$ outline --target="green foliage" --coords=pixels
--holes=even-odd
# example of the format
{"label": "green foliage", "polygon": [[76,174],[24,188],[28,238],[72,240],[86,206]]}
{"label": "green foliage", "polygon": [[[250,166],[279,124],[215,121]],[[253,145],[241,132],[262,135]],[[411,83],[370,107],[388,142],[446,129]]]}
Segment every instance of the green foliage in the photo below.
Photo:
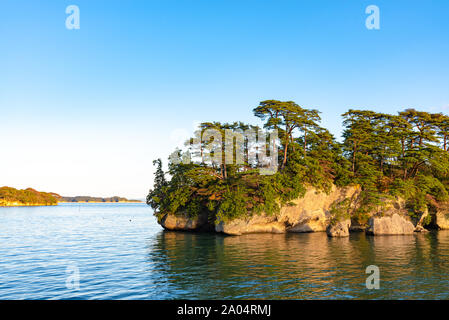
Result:
{"label": "green foliage", "polygon": [[165,175],[162,169],[162,163],[161,159],[153,160],[153,165],[158,165],[155,173],[154,188],[150,190],[146,200],[147,204],[151,206],[155,211],[155,212],[162,208],[164,209],[164,201],[168,195],[166,194],[167,188],[167,183],[165,179]]}
{"label": "green foliage", "polygon": [[8,187],[0,187],[0,205],[9,205],[9,203],[16,203],[24,205],[56,205],[58,202],[58,195],[43,192],[39,192],[35,190],[30,188],[23,190],[19,190],[14,188]]}
{"label": "green foliage", "polygon": [[340,222],[350,218],[351,199],[347,198],[342,201],[337,201],[332,204],[330,210],[331,217],[330,222],[331,225],[334,225]]}
{"label": "green foliage", "polygon": [[374,212],[378,213],[385,204],[385,199],[390,197],[388,195],[382,194],[376,189],[371,187],[365,187],[359,197],[358,202],[357,208],[353,212],[352,219],[360,225],[364,225],[367,223],[370,216],[370,213]]}
{"label": "green foliage", "polygon": [[416,179],[416,184],[417,190],[420,190],[420,193],[433,196],[437,201],[445,201],[448,197],[448,193],[446,189],[442,183],[436,178],[432,176],[420,174]]}
{"label": "green foliage", "polygon": [[228,190],[223,194],[223,198],[217,209],[217,215],[218,221],[227,221],[232,219],[246,216],[248,212],[247,209],[247,205],[246,198],[244,194],[238,187],[234,190]]}

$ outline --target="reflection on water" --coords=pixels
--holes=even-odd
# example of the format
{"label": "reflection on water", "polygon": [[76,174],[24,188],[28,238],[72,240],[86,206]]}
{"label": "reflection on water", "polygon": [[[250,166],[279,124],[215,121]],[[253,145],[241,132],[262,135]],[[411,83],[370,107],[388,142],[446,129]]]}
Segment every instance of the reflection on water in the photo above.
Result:
{"label": "reflection on water", "polygon": [[[157,225],[148,207],[142,204],[88,204],[33,208],[0,208],[0,299],[259,299],[447,299],[449,286],[449,231],[444,231],[406,236],[392,236],[368,237],[361,233],[352,234],[348,239],[328,238],[325,233],[299,234],[258,234],[230,237],[217,234],[207,234],[165,232]],[[380,290],[368,290],[365,286],[366,277],[365,270],[368,265],[377,265],[380,269]],[[80,290],[71,290],[66,287],[67,267],[75,265],[80,269]]]}
{"label": "reflection on water", "polygon": [[[449,231],[422,235],[400,236],[366,237],[363,233],[352,234],[350,238],[329,238],[323,233],[301,234],[255,234],[236,237],[230,237],[208,234],[161,232],[153,246],[149,248],[150,261],[159,262],[168,285],[182,298],[279,299],[400,299],[448,298],[447,290],[449,283],[448,268]],[[381,273],[381,290],[368,290],[365,285],[366,277],[365,270],[368,265],[378,265]]]}

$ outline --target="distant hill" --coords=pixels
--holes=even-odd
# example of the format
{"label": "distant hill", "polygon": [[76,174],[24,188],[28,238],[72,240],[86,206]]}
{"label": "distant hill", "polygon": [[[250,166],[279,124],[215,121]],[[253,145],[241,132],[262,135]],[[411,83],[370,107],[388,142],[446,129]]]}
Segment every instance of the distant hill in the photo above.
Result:
{"label": "distant hill", "polygon": [[125,198],[116,196],[106,198],[85,196],[67,197],[54,193],[39,192],[31,188],[20,190],[10,187],[0,187],[0,206],[41,206],[56,205],[60,202],[87,203],[124,203],[129,202],[136,203],[143,202],[140,200],[129,200]]}
{"label": "distant hill", "polygon": [[74,203],[81,202],[86,203],[90,202],[95,203],[109,203],[128,202],[142,202],[139,200],[128,200],[128,199],[116,196],[112,197],[104,198],[99,197],[83,196],[70,197],[58,196],[57,199],[60,202],[76,202]]}
{"label": "distant hill", "polygon": [[57,205],[58,203],[57,197],[53,194],[44,192],[40,192],[35,190],[31,188],[20,190],[14,188],[8,187],[0,187],[0,206],[38,206]]}

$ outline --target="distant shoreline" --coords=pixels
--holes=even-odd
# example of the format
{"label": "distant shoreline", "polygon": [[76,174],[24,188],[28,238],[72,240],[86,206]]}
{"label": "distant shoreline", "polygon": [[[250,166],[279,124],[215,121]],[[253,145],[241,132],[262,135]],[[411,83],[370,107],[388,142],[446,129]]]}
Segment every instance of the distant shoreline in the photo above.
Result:
{"label": "distant shoreline", "polygon": [[142,202],[141,200],[133,199],[129,199],[122,197],[120,197],[116,196],[103,198],[103,197],[81,196],[70,197],[55,195],[56,198],[59,203],[72,203],[70,202],[77,203],[118,203],[122,202],[123,203]]}
{"label": "distant shoreline", "polygon": [[121,201],[115,202],[107,201],[109,202],[103,201],[76,201],[78,202],[70,201],[63,201],[57,203],[60,204],[58,203],[64,204],[78,204],[76,203],[83,204],[90,204],[88,203],[95,204],[108,204],[127,203],[144,203],[143,201],[137,200],[133,201],[132,200],[128,201]]}
{"label": "distant shoreline", "polygon": [[54,206],[60,203],[145,203],[141,200],[131,199],[130,200],[125,198],[116,196],[104,198],[100,197],[83,196],[67,197],[62,196],[56,193],[40,192],[31,188],[20,190],[9,187],[0,187],[0,207],[25,207],[48,206]]}

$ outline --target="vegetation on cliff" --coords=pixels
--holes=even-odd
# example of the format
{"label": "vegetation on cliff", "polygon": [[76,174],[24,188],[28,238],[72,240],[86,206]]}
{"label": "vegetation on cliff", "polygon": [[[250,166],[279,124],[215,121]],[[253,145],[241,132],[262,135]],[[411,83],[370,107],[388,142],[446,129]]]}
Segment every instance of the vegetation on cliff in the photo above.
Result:
{"label": "vegetation on cliff", "polygon": [[[386,198],[397,196],[404,198],[412,215],[424,211],[428,205],[437,206],[448,199],[449,183],[449,117],[441,113],[431,113],[408,109],[394,115],[365,110],[350,110],[342,115],[344,128],[343,141],[339,143],[328,130],[320,126],[319,111],[304,108],[291,101],[266,100],[260,103],[252,112],[265,122],[263,128],[239,122],[231,123],[202,123],[192,139],[188,141],[186,150],[176,150],[168,165],[167,174],[162,169],[162,163],[160,159],[153,162],[157,166],[154,185],[147,196],[147,202],[155,211],[156,216],[162,213],[186,214],[192,218],[202,212],[207,212],[211,220],[225,220],[247,216],[260,212],[276,214],[282,205],[288,205],[290,201],[303,195],[308,185],[327,192],[333,183],[338,186],[357,184],[362,187],[361,204],[352,218],[362,223],[366,222],[366,214]],[[274,175],[260,175],[259,163],[250,162],[252,145],[245,141],[243,162],[228,164],[225,160],[226,142],[201,138],[205,131],[212,128],[220,132],[229,131],[237,133],[253,128],[258,132],[265,130],[277,130],[279,136],[278,169]],[[172,160],[196,157],[199,161],[183,162]],[[223,161],[211,161],[211,155],[219,155]],[[266,149],[271,153],[269,141],[266,141]],[[209,158],[204,156],[209,151]],[[236,158],[235,150],[232,159]]]}
{"label": "vegetation on cliff", "polygon": [[8,187],[0,187],[0,206],[9,206],[42,205],[56,205],[58,202],[57,198],[54,194],[42,192],[39,192],[35,190],[30,188],[23,190],[19,190],[14,188]]}

